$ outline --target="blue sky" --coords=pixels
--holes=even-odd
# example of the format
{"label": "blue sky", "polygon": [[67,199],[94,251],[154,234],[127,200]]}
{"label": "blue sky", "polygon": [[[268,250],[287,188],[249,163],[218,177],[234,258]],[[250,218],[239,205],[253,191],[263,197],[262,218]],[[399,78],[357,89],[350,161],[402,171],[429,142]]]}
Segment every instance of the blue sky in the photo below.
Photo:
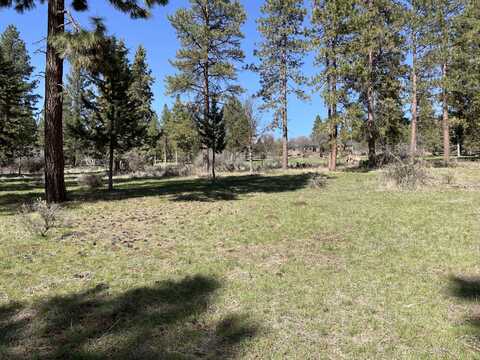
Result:
{"label": "blue sky", "polygon": [[[156,80],[154,86],[155,101],[154,106],[155,110],[160,113],[164,104],[171,104],[172,99],[165,95],[164,80],[167,75],[172,74],[176,71],[169,63],[168,59],[173,59],[178,48],[178,42],[173,29],[167,19],[167,15],[172,14],[180,7],[188,7],[188,0],[172,0],[168,6],[154,8],[153,17],[148,20],[132,20],[127,16],[115,10],[103,0],[90,0],[90,9],[87,13],[75,14],[83,25],[89,25],[89,16],[96,16],[104,17],[109,33],[123,39],[130,50],[130,57],[134,54],[136,48],[141,44],[147,49],[148,61]],[[29,49],[37,73],[42,73],[45,62],[44,55],[40,52],[35,53],[36,49],[42,48],[46,34],[46,5],[39,5],[33,10],[23,14],[18,14],[10,9],[0,9],[0,31],[4,30],[7,25],[14,24],[19,30]],[[289,108],[289,125],[290,137],[310,134],[314,118],[318,114],[325,117],[325,109],[323,103],[318,94],[313,94],[310,101],[302,102],[291,97]],[[248,17],[243,29],[245,36],[242,46],[246,56],[246,63],[254,63],[253,51],[256,42],[260,40],[255,21],[260,15],[260,7],[262,2],[258,0],[242,0]],[[255,93],[258,89],[259,85],[258,77],[254,74],[242,70],[239,74],[239,81],[249,94]],[[304,69],[306,76],[314,73],[311,56],[306,58]],[[269,114],[263,114],[263,120],[266,124],[270,119]],[[38,89],[39,94],[43,94],[43,80]]]}

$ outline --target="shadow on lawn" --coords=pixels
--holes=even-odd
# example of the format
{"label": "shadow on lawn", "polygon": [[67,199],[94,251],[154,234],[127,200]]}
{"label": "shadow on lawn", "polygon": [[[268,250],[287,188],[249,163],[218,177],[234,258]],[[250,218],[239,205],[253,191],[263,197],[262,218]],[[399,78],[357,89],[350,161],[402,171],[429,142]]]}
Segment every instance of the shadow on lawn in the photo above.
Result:
{"label": "shadow on lawn", "polygon": [[[76,189],[68,193],[70,200],[81,202],[91,202],[109,200],[121,200],[131,198],[158,196],[167,196],[172,201],[193,201],[210,202],[222,200],[237,200],[240,195],[252,193],[275,193],[293,191],[304,188],[313,174],[306,173],[296,174],[264,176],[259,175],[229,176],[219,179],[215,184],[208,179],[203,178],[193,179],[151,179],[121,180],[116,182],[115,190],[111,193],[102,189],[93,191],[81,189]],[[10,212],[16,209],[19,205],[42,195],[42,189],[38,187],[38,190],[27,193],[18,193],[0,192],[0,212]],[[2,184],[0,184],[0,190],[2,190]]]}
{"label": "shadow on lawn", "polygon": [[169,359],[192,358],[219,358],[226,359],[234,357],[240,349],[243,341],[256,335],[258,330],[257,326],[249,323],[246,316],[231,315],[213,324],[202,319],[202,314],[208,310],[215,292],[221,286],[215,279],[198,275],[178,282],[168,281],[157,283],[154,287],[137,288],[115,296],[110,295],[106,285],[100,285],[80,293],[52,298],[36,303],[30,307],[17,303],[13,303],[0,308],[0,359],[81,359],[85,360],[102,359]]}
{"label": "shadow on lawn", "polygon": [[[469,278],[459,277],[455,276],[450,278],[449,289],[450,294],[455,297],[461,300],[468,301],[473,303],[477,303],[480,299],[480,277]],[[476,313],[469,316],[465,319],[466,324],[470,325],[472,331],[472,335],[475,337],[476,341],[480,341],[480,314]]]}

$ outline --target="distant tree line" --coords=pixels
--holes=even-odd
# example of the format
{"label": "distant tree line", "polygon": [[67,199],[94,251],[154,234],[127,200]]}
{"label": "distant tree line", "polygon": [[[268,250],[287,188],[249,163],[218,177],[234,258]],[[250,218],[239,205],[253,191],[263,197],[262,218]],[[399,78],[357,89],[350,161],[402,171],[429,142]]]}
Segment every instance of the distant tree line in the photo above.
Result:
{"label": "distant tree line", "polygon": [[[422,150],[442,156],[448,163],[453,147],[458,155],[474,153],[479,150],[480,87],[480,8],[476,0],[312,0],[307,2],[292,0],[264,0],[257,25],[260,38],[253,53],[257,60],[252,64],[245,64],[241,45],[244,35],[241,30],[248,16],[239,0],[191,0],[189,5],[168,17],[181,46],[172,62],[176,72],[166,78],[167,94],[174,96],[175,102],[157,115],[153,109],[153,77],[148,65],[146,49],[139,46],[131,62],[124,42],[108,34],[101,20],[94,18],[94,30],[85,30],[74,18],[75,11],[88,11],[88,1],[49,0],[44,106],[39,106],[33,70],[26,47],[15,27],[9,26],[0,39],[0,162],[7,164],[40,152],[45,156],[45,185],[47,202],[65,200],[64,162],[74,166],[85,156],[104,160],[108,164],[109,188],[113,188],[113,174],[121,168],[122,158],[134,150],[152,163],[165,162],[193,162],[201,153],[205,170],[215,177],[216,158],[223,153],[235,159],[241,156],[252,162],[260,148],[280,150],[283,168],[288,168],[289,132],[289,103],[293,96],[302,100],[322,98],[327,110],[325,116],[316,118],[310,140],[328,153],[330,170],[336,170],[338,149],[348,142],[356,142],[365,147],[369,166],[376,166],[379,155],[402,151],[414,159]],[[166,0],[142,2],[109,0],[114,7],[134,18],[147,18],[151,7],[157,4],[166,5]],[[240,67],[256,72],[260,77],[259,105],[244,94],[237,77]],[[32,0],[0,1],[0,7],[14,6],[20,12],[30,9],[37,3]],[[302,70],[308,53],[314,56],[315,75],[307,76]],[[259,112],[272,116],[265,129],[259,129]],[[70,61],[70,71],[63,85],[63,58]],[[281,132],[281,145],[268,134],[277,129]]]}

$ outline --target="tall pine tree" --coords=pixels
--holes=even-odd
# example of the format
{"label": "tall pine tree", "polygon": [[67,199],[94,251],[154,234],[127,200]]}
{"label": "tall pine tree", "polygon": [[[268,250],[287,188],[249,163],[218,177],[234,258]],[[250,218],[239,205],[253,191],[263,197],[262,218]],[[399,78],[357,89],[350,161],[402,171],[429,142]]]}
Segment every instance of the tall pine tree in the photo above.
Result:
{"label": "tall pine tree", "polygon": [[[235,83],[237,79],[237,73],[235,65],[243,61],[244,54],[240,47],[240,42],[243,37],[241,27],[245,21],[245,11],[238,0],[190,0],[190,7],[179,9],[170,19],[182,47],[177,51],[176,58],[171,62],[178,72],[176,75],[167,77],[168,92],[172,94],[193,94],[198,108],[203,118],[202,123],[209,123],[218,114],[211,114],[212,106],[212,99],[222,100],[225,96],[238,93],[242,90]],[[216,152],[213,148],[207,146],[210,142],[204,140],[204,161],[208,171],[210,170],[209,151]],[[214,177],[214,162],[210,168]]]}
{"label": "tall pine tree", "polygon": [[[62,91],[63,87],[63,59],[58,48],[55,44],[56,39],[65,35],[66,29],[65,17],[72,12],[65,5],[65,0],[0,0],[0,7],[12,7],[17,11],[22,13],[35,7],[37,3],[48,2],[47,19],[47,46],[46,53],[44,123],[45,173],[45,190],[47,202],[62,202],[66,200],[66,192],[64,176],[63,131],[62,119],[63,103]],[[165,5],[169,0],[146,0],[142,2],[135,0],[107,0],[114,8],[130,15],[132,19],[149,17],[149,8],[157,4]],[[88,0],[71,0],[67,2],[73,10],[83,12],[88,10]],[[74,47],[83,47],[83,42],[72,38]],[[69,19],[68,23],[76,27],[76,23]]]}
{"label": "tall pine tree", "polygon": [[280,126],[282,130],[282,169],[288,169],[288,103],[289,95],[293,93],[302,100],[306,97],[302,87],[306,83],[306,79],[302,74],[303,57],[306,51],[305,32],[303,25],[306,12],[302,1],[294,0],[266,0],[261,9],[262,16],[258,21],[258,27],[262,40],[255,52],[260,64],[251,67],[259,73],[261,82],[260,94],[264,101],[264,108],[273,110],[275,127]]}

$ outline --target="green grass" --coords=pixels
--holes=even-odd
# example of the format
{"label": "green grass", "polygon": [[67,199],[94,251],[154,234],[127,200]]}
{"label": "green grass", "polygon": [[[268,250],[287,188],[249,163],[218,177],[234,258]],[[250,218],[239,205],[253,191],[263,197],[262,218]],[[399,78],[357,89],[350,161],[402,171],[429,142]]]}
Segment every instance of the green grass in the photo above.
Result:
{"label": "green grass", "polygon": [[214,187],[205,179],[149,179],[123,180],[112,195],[100,190],[92,194],[70,182],[72,200],[64,210],[65,227],[54,230],[47,239],[30,235],[21,225],[15,210],[22,202],[42,194],[32,179],[7,179],[0,182],[0,359],[189,359],[193,358],[298,359],[445,359],[480,358],[480,331],[479,192],[480,173],[474,165],[449,169],[431,169],[437,175],[455,171],[455,184],[438,184],[415,192],[387,191],[382,188],[378,172],[338,172],[328,176],[326,188],[316,190],[308,186],[309,175],[298,171],[257,176],[224,176]]}

